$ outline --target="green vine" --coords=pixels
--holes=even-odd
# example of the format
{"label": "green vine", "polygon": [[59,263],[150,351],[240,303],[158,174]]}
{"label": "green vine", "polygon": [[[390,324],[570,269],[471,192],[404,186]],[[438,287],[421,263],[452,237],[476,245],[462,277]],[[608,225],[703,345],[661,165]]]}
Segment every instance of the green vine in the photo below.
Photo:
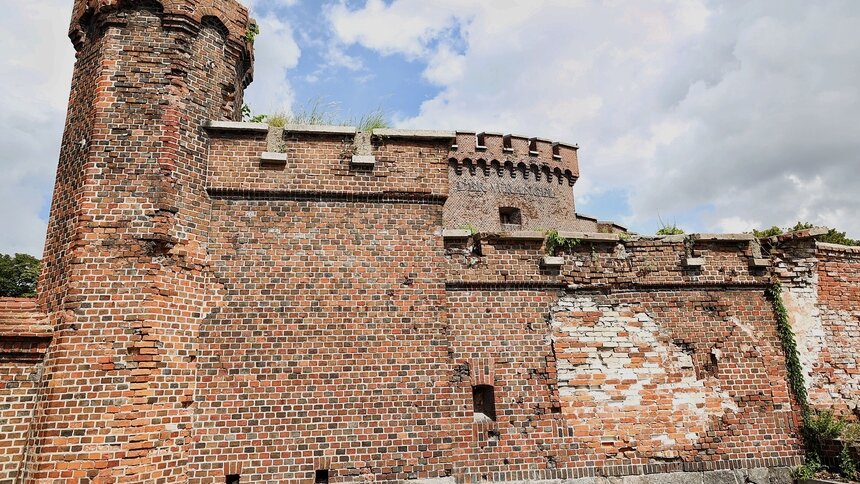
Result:
{"label": "green vine", "polygon": [[[802,419],[802,432],[806,450],[806,463],[795,470],[795,475],[799,478],[810,479],[827,468],[822,464],[823,444],[839,438],[848,424],[843,420],[834,416],[831,411],[812,410],[809,405],[808,397],[794,333],[790,325],[788,313],[783,301],[781,285],[777,282],[767,290],[767,295],[772,302],[777,324],[777,332],[785,353],[789,386],[800,407]],[[855,478],[857,474],[856,465],[851,458],[847,444],[843,442],[836,470],[844,477]]]}
{"label": "green vine", "polygon": [[791,390],[800,406],[802,416],[805,421],[809,410],[808,397],[794,333],[790,325],[788,313],[783,302],[781,284],[776,282],[767,291],[767,296],[771,299],[776,317],[777,331],[785,353],[788,376],[788,380]]}
{"label": "green vine", "polygon": [[546,251],[548,255],[553,256],[562,251],[571,251],[576,247],[580,245],[581,241],[578,239],[569,239],[560,235],[557,230],[553,229],[546,232]]}

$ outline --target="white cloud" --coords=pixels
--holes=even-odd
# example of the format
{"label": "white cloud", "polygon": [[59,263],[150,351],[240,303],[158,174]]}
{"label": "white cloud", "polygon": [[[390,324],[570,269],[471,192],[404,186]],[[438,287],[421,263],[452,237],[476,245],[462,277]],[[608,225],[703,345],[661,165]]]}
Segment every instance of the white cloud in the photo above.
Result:
{"label": "white cloud", "polygon": [[298,0],[241,0],[244,5],[249,8],[252,12],[260,9],[264,7],[290,7],[295,6],[298,2]]}
{"label": "white cloud", "polygon": [[372,0],[364,8],[352,9],[341,3],[330,12],[333,33],[345,44],[357,43],[386,55],[397,54],[426,62],[425,78],[441,87],[439,94],[423,103],[417,116],[397,121],[404,126],[501,130],[580,142],[583,177],[577,187],[582,199],[611,190],[628,194],[631,211],[621,217],[641,225],[661,214],[665,219],[699,212],[692,230],[738,230],[756,225],[790,225],[799,219],[836,226],[860,237],[860,218],[850,216],[860,211],[860,138],[855,120],[860,119],[860,38],[855,27],[860,23],[860,7],[851,0],[823,2],[776,0],[757,2],[726,2],[655,0],[635,2],[573,2],[565,0],[442,2],[395,0],[389,3]]}
{"label": "white cloud", "polygon": [[0,77],[3,81],[3,88],[0,92],[0,164],[3,173],[0,183],[0,253],[25,252],[39,257],[42,253],[47,221],[39,214],[47,210],[56,169],[74,59],[74,51],[66,34],[71,10],[69,2],[62,0],[40,0],[23,2],[9,2],[0,21],[0,43],[5,57],[0,66]]}
{"label": "white cloud", "polygon": [[337,37],[342,41],[348,43],[358,43],[386,54],[399,53],[414,57],[426,54],[428,42],[437,38],[452,26],[452,22],[462,12],[467,12],[470,8],[454,0],[442,0],[431,2],[419,0],[397,1],[388,6],[381,0],[368,0],[364,8],[357,10],[350,10],[343,2],[334,5],[328,9],[327,16]]}
{"label": "white cloud", "polygon": [[[291,26],[282,20],[274,13],[268,10],[262,13],[252,10],[262,32],[255,39],[255,64],[254,81],[246,91],[246,101],[256,113],[272,112],[290,109],[294,100],[294,91],[289,81],[289,71],[297,66],[301,53]],[[252,5],[256,2],[246,2]]]}

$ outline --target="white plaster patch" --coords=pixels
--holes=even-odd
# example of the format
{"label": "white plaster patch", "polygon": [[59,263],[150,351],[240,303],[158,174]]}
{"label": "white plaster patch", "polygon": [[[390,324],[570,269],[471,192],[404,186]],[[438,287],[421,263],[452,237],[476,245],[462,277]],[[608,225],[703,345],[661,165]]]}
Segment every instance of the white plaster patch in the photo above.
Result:
{"label": "white plaster patch", "polygon": [[[695,443],[708,428],[712,417],[718,417],[729,411],[739,411],[736,402],[719,387],[719,382],[716,378],[697,379],[691,354],[674,342],[647,313],[634,313],[629,306],[597,304],[588,297],[563,297],[553,309],[551,324],[553,343],[556,355],[559,397],[566,408],[563,412],[571,421],[612,432],[617,429],[626,440],[640,442],[638,449],[645,455],[662,455],[675,449]],[[738,321],[732,322],[752,336],[752,331]]]}

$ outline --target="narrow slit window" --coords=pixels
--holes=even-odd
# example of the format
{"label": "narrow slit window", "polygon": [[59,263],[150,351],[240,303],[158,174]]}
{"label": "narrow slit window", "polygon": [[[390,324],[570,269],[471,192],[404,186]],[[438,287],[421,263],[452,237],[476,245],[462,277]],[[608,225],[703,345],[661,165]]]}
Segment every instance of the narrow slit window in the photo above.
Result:
{"label": "narrow slit window", "polygon": [[474,419],[476,422],[483,421],[496,421],[496,416],[494,387],[489,385],[477,385],[472,387],[473,391],[473,403]]}
{"label": "narrow slit window", "polygon": [[522,225],[522,220],[521,213],[520,209],[512,207],[501,207],[499,211],[500,222],[504,228],[505,227],[517,228]]}
{"label": "narrow slit window", "polygon": [[319,469],[321,470],[316,470],[315,475],[315,484],[329,484],[329,469]]}

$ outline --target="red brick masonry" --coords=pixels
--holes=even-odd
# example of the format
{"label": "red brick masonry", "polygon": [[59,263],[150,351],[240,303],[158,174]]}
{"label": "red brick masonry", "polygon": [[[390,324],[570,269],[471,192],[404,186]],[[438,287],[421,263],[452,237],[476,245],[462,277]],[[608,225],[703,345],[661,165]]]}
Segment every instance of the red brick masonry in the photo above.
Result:
{"label": "red brick masonry", "polygon": [[[747,235],[701,235],[651,238],[625,234],[624,228],[576,213],[572,189],[580,173],[576,146],[526,136],[461,132],[378,130],[364,134],[343,126],[269,126],[237,122],[253,60],[247,11],[233,0],[75,1],[71,35],[78,52],[37,301],[0,301],[0,482],[327,482],[441,479],[454,482],[584,478],[646,474],[711,471],[789,467],[801,461],[795,404],[787,388],[784,359],[766,289],[775,279],[785,282],[814,404],[850,412],[857,408],[858,259],[855,251],[816,244],[810,233],[762,241]],[[579,244],[547,255],[545,232],[552,228]],[[771,482],[786,482],[788,474],[773,472]]]}

